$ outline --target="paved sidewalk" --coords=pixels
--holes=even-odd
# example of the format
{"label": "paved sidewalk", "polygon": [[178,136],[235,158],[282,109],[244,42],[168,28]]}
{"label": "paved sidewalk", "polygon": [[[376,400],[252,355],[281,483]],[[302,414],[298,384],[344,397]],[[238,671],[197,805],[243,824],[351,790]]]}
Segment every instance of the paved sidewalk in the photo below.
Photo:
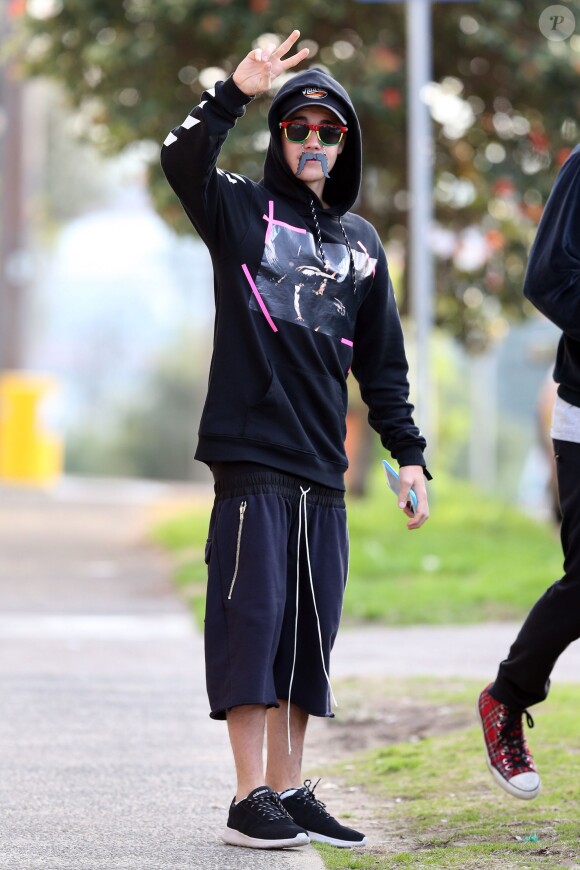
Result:
{"label": "paved sidewalk", "polygon": [[224,846],[218,838],[233,792],[234,779],[225,726],[209,720],[205,693],[201,640],[170,582],[170,566],[163,555],[145,544],[144,533],[156,510],[169,500],[192,498],[192,491],[163,487],[65,483],[54,494],[27,493],[0,486],[0,695],[3,704],[0,722],[0,866],[14,870],[133,870],[261,868],[319,870],[324,865],[313,847],[270,853]]}
{"label": "paved sidewalk", "polygon": [[[370,626],[363,629],[342,628],[338,635],[333,653],[332,672],[334,678],[344,678],[364,674],[368,676],[386,675],[396,677],[423,676],[456,677],[482,680],[482,686],[494,678],[500,661],[505,658],[520,627],[520,622],[505,622],[460,626],[419,626],[391,628]],[[575,642],[562,654],[553,671],[553,682],[580,683],[580,642]],[[546,586],[558,577],[546,578]]]}

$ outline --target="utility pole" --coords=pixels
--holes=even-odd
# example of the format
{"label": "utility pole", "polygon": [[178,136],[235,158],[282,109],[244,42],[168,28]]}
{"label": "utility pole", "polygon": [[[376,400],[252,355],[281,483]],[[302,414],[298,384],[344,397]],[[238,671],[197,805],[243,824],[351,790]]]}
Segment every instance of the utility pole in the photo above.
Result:
{"label": "utility pole", "polygon": [[[20,266],[24,249],[23,179],[22,83],[17,79],[14,61],[7,60],[0,67],[0,370],[17,369],[23,365],[25,284]],[[13,1],[0,7],[0,44],[5,44],[12,32],[15,18],[22,10],[22,4]]]}
{"label": "utility pole", "polygon": [[415,357],[416,401],[418,408],[418,417],[432,448],[435,436],[431,347],[431,339],[434,323],[434,299],[435,293],[434,266],[430,243],[433,206],[433,145],[430,113],[421,91],[432,78],[431,0],[407,0],[407,50],[408,134],[407,138],[408,178],[411,201],[408,226],[410,307],[415,329]]}
{"label": "utility pole", "polygon": [[[433,145],[430,113],[422,94],[423,89],[432,79],[432,51],[431,0],[356,0],[360,3],[378,3],[404,2],[406,7],[407,99],[407,131],[408,183],[410,198],[408,249],[410,308],[415,330],[415,402],[422,425],[429,442],[433,446],[435,433],[433,405],[431,339],[434,323],[434,301],[435,291],[433,258],[430,246],[430,237],[432,222],[433,178]],[[433,0],[433,2],[455,2],[455,0]],[[462,2],[479,2],[479,0],[462,0]]]}

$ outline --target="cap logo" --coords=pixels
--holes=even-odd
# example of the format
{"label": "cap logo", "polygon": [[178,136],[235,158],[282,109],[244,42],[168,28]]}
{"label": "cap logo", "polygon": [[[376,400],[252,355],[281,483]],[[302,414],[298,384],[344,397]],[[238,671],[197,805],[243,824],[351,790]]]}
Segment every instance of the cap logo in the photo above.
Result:
{"label": "cap logo", "polygon": [[328,96],[327,92],[321,89],[313,87],[308,87],[303,89],[302,93],[306,97],[314,99],[323,99]]}

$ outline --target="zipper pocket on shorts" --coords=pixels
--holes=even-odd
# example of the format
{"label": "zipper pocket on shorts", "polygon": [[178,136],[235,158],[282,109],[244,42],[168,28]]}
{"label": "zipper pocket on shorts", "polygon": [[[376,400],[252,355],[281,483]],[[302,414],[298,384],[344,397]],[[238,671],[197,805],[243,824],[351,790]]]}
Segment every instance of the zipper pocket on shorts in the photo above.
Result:
{"label": "zipper pocket on shorts", "polygon": [[239,519],[237,539],[235,565],[231,584],[228,595],[228,600],[231,600],[235,583],[236,582],[239,566],[239,562],[244,516],[247,505],[246,501],[241,501],[239,508]]}

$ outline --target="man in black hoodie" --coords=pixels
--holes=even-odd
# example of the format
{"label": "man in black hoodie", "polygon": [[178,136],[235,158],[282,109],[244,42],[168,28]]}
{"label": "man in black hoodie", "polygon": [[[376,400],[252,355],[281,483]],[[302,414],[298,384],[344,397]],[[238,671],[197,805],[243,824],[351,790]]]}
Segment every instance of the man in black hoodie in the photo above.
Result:
{"label": "man in black hoodie", "polygon": [[483,727],[487,764],[496,782],[511,795],[524,799],[534,799],[540,791],[540,779],[523,732],[522,721],[524,714],[530,727],[534,724],[527,707],[546,699],[550,686],[550,676],[557,659],[569,644],[580,638],[580,147],[578,145],[562,168],[546,205],[530,255],[524,283],[524,294],[542,313],[562,330],[553,378],[558,385],[551,430],[556,463],[561,517],[561,538],[564,557],[564,576],[550,587],[532,608],[505,660],[501,662],[495,682],[484,689],[479,698],[478,708]]}
{"label": "man in black hoodie", "polygon": [[[426,443],[413,421],[402,332],[383,247],[371,224],[349,211],[358,196],[362,169],[360,125],[348,94],[329,74],[315,68],[289,78],[274,98],[269,114],[270,141],[261,183],[215,167],[223,141],[250,101],[309,54],[306,48],[284,59],[300,35],[296,30],[278,47],[251,50],[230,78],[204,93],[200,103],[167,138],[161,153],[164,172],[213,258],[216,312],[213,355],[196,456],[212,468],[216,494],[207,542],[208,583],[205,628],[206,676],[212,718],[227,720],[238,782],[223,838],[229,844],[258,848],[297,846],[315,839],[345,847],[365,844],[366,837],[334,820],[315,796],[310,779],[301,785],[302,750],[309,715],[331,716],[330,654],[338,629],[349,562],[344,491],[347,377],[352,370],[369,410],[369,421],[400,466],[400,505],[409,518],[408,528],[418,529],[428,517],[423,451]],[[419,499],[415,512],[407,505],[411,487]],[[262,757],[265,727],[267,731],[267,762],[265,772]]]}

